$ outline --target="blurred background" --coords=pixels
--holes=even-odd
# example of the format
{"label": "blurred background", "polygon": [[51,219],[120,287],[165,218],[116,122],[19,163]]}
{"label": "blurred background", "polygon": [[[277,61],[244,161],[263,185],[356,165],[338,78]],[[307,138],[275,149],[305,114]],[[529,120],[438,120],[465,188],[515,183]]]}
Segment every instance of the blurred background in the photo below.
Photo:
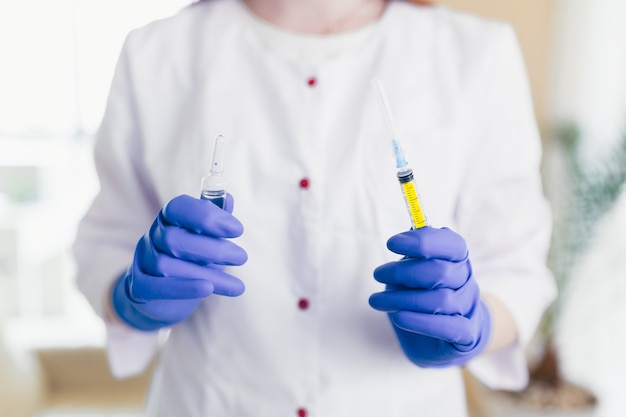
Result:
{"label": "blurred background", "polygon": [[[103,352],[104,328],[74,285],[74,266],[70,250],[77,224],[98,188],[92,164],[93,135],[100,121],[117,56],[128,30],[173,13],[191,1],[187,0],[67,0],[22,2],[7,0],[0,2],[0,417],[103,416],[138,416],[150,374],[118,382],[110,377]],[[626,3],[622,0],[443,0],[435,2],[513,23],[525,56],[544,147],[544,186],[555,213],[555,231],[549,263],[560,285],[560,297],[546,316],[528,353],[532,376],[528,389],[521,393],[492,392],[468,375],[468,399],[474,416],[626,416],[626,402],[619,399],[626,377],[626,360],[620,351],[626,339],[626,196],[621,192],[626,178],[626,24]]]}

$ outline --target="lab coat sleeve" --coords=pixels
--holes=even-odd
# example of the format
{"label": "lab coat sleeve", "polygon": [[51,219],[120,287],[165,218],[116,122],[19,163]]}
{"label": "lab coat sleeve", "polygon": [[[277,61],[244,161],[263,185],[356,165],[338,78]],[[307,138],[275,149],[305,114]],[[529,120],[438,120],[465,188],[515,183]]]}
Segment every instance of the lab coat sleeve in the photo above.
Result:
{"label": "lab coat sleeve", "polygon": [[509,309],[517,326],[518,340],[516,344],[505,349],[484,354],[468,364],[468,369],[480,380],[493,389],[520,390],[528,384],[528,370],[525,348],[534,335],[545,310],[556,296],[556,285],[546,263],[550,240],[552,220],[550,208],[543,194],[540,165],[541,159],[541,143],[535,120],[530,91],[521,52],[513,29],[505,24],[499,24],[486,74],[486,93],[482,99],[484,104],[479,111],[479,127],[467,167],[463,189],[457,208],[459,231],[467,238],[474,275],[482,291],[498,298]]}
{"label": "lab coat sleeve", "polygon": [[107,329],[107,354],[112,374],[117,377],[125,377],[140,373],[146,368],[158,346],[158,333],[138,332],[107,318],[105,301],[113,282],[130,264],[138,240],[148,229],[160,207],[143,162],[143,142],[140,119],[133,92],[131,52],[133,39],[129,36],[125,42],[114,75],[103,120],[96,138],[94,152],[95,164],[100,184],[100,190],[79,226],[73,249],[77,265],[77,286],[86,297],[94,309],[105,321]]}

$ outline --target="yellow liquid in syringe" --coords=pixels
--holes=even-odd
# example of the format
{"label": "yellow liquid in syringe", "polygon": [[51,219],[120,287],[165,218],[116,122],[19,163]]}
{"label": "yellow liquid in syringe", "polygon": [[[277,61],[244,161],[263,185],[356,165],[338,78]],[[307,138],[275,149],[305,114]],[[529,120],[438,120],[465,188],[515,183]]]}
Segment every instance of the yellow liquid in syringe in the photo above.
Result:
{"label": "yellow liquid in syringe", "polygon": [[409,212],[413,229],[416,229],[424,227],[428,225],[426,217],[422,209],[420,199],[416,189],[412,170],[409,169],[398,172],[398,179],[400,183],[407,208]]}

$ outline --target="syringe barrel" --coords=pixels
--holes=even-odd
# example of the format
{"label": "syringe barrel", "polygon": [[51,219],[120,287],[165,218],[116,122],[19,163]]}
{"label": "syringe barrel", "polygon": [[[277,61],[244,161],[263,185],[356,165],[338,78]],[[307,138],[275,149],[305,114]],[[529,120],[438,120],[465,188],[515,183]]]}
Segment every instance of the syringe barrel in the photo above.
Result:
{"label": "syringe barrel", "polygon": [[416,188],[413,173],[413,171],[409,168],[398,171],[397,175],[408,212],[410,216],[412,229],[416,229],[424,227],[428,225],[426,217],[422,207],[419,194]]}

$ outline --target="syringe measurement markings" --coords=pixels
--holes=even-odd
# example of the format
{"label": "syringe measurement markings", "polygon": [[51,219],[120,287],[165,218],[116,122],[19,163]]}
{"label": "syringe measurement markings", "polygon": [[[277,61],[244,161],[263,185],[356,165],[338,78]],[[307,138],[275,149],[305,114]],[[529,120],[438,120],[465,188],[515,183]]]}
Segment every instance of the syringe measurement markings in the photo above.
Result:
{"label": "syringe measurement markings", "polygon": [[427,225],[425,216],[422,211],[421,206],[418,195],[415,189],[413,181],[409,181],[401,184],[405,195],[406,200],[412,219],[415,228],[419,228],[423,227]]}

